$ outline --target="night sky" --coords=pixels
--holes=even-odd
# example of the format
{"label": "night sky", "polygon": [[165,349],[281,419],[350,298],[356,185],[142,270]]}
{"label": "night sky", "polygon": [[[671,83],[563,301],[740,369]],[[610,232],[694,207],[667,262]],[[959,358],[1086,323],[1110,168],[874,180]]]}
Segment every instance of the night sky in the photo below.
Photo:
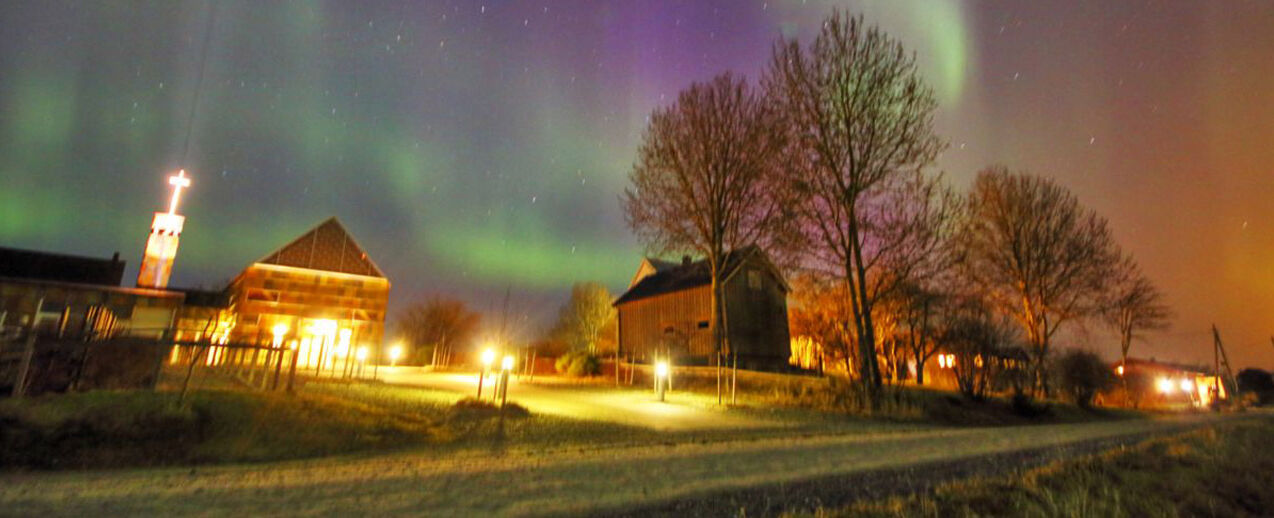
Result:
{"label": "night sky", "polygon": [[[433,293],[451,293],[488,312],[500,308],[506,288],[528,334],[552,317],[574,280],[601,280],[618,292],[632,275],[642,251],[623,223],[618,201],[648,114],[690,83],[730,69],[756,79],[779,35],[810,38],[834,3],[813,1],[559,2],[219,2],[198,86],[209,2],[63,2],[41,0],[0,3],[0,245],[101,256],[120,250],[135,277],[152,212],[165,208],[169,173],[184,167],[194,180],[182,207],[188,218],[172,284],[218,288],[249,264],[331,215],[339,216],[394,282],[393,307]],[[1039,1],[962,3],[934,0],[845,3],[914,49],[941,105],[937,129],[951,144],[938,165],[963,190],[981,167],[994,163],[1053,177],[1109,219],[1122,245],[1135,254],[1178,314],[1173,329],[1134,349],[1134,355],[1211,362],[1210,322],[1219,324],[1235,366],[1274,367],[1274,4],[1231,1]],[[1098,326],[1068,340],[1113,356],[1118,346]]]}

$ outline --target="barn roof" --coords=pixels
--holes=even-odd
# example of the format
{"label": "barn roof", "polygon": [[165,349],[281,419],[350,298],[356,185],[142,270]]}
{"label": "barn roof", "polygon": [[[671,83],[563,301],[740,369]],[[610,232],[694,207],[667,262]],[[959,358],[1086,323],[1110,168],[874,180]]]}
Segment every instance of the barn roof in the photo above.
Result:
{"label": "barn roof", "polygon": [[[1125,364],[1128,368],[1149,369],[1165,371],[1174,371],[1185,372],[1209,375],[1212,374],[1213,368],[1206,366],[1160,361],[1153,357],[1148,359],[1128,357]],[[1120,363],[1116,361],[1111,366],[1116,366]]]}
{"label": "barn roof", "polygon": [[[634,301],[711,284],[711,271],[705,259],[688,263],[678,263],[647,258],[656,269],[656,272],[643,278],[631,287],[614,302],[615,306]],[[757,247],[751,246],[730,252],[726,256],[724,277],[728,278],[742,264],[755,256],[769,265],[764,253]]]}
{"label": "barn roof", "polygon": [[333,217],[326,220],[288,244],[262,259],[258,263],[384,278],[385,276],[361,247],[357,244],[337,218]]}

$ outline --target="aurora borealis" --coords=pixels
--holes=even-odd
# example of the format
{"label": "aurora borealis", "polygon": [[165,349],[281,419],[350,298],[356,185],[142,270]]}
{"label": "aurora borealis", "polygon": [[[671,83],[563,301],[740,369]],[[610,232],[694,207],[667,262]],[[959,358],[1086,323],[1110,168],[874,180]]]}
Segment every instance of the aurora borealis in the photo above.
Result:
{"label": "aurora borealis", "polygon": [[[219,286],[248,264],[331,215],[339,216],[394,282],[394,306],[427,294],[449,292],[489,310],[506,289],[532,322],[552,315],[574,280],[602,280],[618,291],[631,275],[641,251],[623,223],[618,200],[648,113],[688,84],[730,69],[757,78],[777,36],[811,36],[833,5],[845,5],[898,37],[916,52],[941,104],[938,129],[952,144],[938,164],[961,189],[981,167],[994,163],[1055,177],[1110,220],[1122,244],[1137,256],[1178,313],[1175,327],[1142,352],[1170,360],[1210,359],[1207,324],[1219,324],[1236,363],[1274,365],[1274,205],[1274,5],[1238,2],[1008,2],[992,5],[929,0],[834,3],[772,0],[739,2],[218,2],[188,154],[183,150],[210,4],[206,2],[7,2],[0,6],[0,245],[104,256],[118,249],[136,272],[151,213],[164,207],[167,174],[184,167],[194,180],[182,207],[189,218],[173,276],[175,286]],[[1075,337],[1079,346],[1113,348],[1100,329]]]}

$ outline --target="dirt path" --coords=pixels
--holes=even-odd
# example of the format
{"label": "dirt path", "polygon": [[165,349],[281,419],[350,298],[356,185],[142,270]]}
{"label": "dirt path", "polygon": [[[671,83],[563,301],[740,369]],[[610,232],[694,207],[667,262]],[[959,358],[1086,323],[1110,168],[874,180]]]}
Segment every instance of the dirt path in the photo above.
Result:
{"label": "dirt path", "polygon": [[665,508],[673,502],[845,475],[1098,440],[1180,430],[1218,419],[1212,416],[1199,415],[1169,419],[984,429],[943,430],[867,435],[774,438],[743,442],[634,447],[609,450],[572,450],[547,453],[520,452],[440,458],[427,454],[401,453],[374,457],[337,458],[274,464],[199,468],[67,473],[13,473],[0,476],[0,513],[28,516],[290,514],[397,514],[437,516],[508,515],[553,515]]}

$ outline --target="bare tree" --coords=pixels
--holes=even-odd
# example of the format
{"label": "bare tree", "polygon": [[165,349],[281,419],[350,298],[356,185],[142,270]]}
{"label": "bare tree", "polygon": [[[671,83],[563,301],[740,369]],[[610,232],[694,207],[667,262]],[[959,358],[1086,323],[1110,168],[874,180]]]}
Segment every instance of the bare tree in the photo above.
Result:
{"label": "bare tree", "polygon": [[1031,348],[1033,385],[1037,394],[1043,395],[1048,389],[1045,363],[1052,339],[1063,324],[1092,315],[1100,307],[1100,296],[1120,256],[1104,218],[1081,206],[1073,194],[1050,180],[1026,174],[1012,174],[1002,167],[992,167],[980,173],[968,198],[969,217],[961,238],[966,254],[967,274],[986,294],[990,303],[1019,323]]}
{"label": "bare tree", "polygon": [[[942,183],[941,178],[916,175],[892,199],[892,210],[878,218],[889,232],[878,255],[881,270],[872,291],[889,300],[896,326],[895,339],[902,347],[900,353],[908,353],[916,362],[916,384],[923,384],[924,364],[938,348],[934,337],[941,306],[959,290],[955,287],[964,284],[957,279],[958,249],[956,245],[963,205],[959,197]],[[894,362],[901,364],[901,357]]]}
{"label": "bare tree", "polygon": [[791,302],[789,317],[792,337],[806,339],[813,344],[821,372],[824,360],[840,362],[847,376],[856,373],[857,354],[856,341],[848,319],[843,317],[849,313],[845,307],[848,303],[843,284],[828,281],[815,275],[806,274],[796,277],[792,283]]}
{"label": "bare tree", "polygon": [[910,357],[915,363],[915,378],[917,386],[925,383],[925,363],[936,353],[938,345],[937,337],[943,305],[947,303],[947,294],[937,289],[917,283],[908,283],[899,290],[898,318],[901,328],[900,339]]}
{"label": "bare tree", "polygon": [[873,321],[873,305],[908,274],[885,271],[889,256],[911,245],[900,245],[910,237],[898,233],[909,224],[908,215],[897,211],[899,201],[926,189],[914,189],[929,182],[921,171],[932,163],[945,144],[933,132],[933,113],[937,105],[931,90],[920,79],[915,60],[898,41],[858,18],[834,12],[807,50],[794,39],[778,42],[765,84],[783,116],[790,133],[791,150],[786,171],[796,202],[790,205],[811,245],[813,264],[844,283],[858,347],[859,373],[867,395],[874,400],[882,381],[876,359],[876,327]]}
{"label": "bare tree", "polygon": [[432,297],[422,302],[411,305],[402,312],[397,320],[397,330],[412,346],[412,351],[408,358],[409,363],[419,365],[425,362],[424,352],[428,346],[432,358],[430,360],[432,365],[449,365],[451,356],[456,345],[471,341],[478,331],[481,319],[479,314],[470,310],[463,301],[441,297]]}
{"label": "bare tree", "polygon": [[711,276],[711,316],[710,331],[718,369],[718,391],[720,397],[720,367],[723,349],[723,312],[720,304],[725,262],[729,251],[755,245],[766,248],[789,233],[779,231],[783,218],[782,205],[774,195],[772,178],[784,146],[770,107],[742,78],[726,73],[706,83],[695,83],[681,93],[674,105],[656,110],[650,118],[630,179],[632,185],[621,198],[628,222],[643,243],[655,253],[692,252],[705,257]]}
{"label": "bare tree", "polygon": [[612,335],[615,329],[616,311],[612,305],[613,297],[604,285],[594,282],[575,283],[572,289],[571,297],[561,308],[558,321],[552,332],[553,336],[563,341],[573,350],[584,350],[595,354],[604,349],[609,350],[615,345]]}
{"label": "bare tree", "polygon": [[948,320],[942,331],[941,340],[952,356],[951,368],[961,393],[973,400],[983,400],[997,379],[1007,367],[1003,358],[1011,352],[1016,336],[1011,322],[986,306],[984,301],[976,297],[958,297],[949,307]]}
{"label": "bare tree", "polygon": [[192,343],[193,350],[183,379],[177,402],[179,406],[184,405],[189,393],[190,382],[197,366],[206,356],[214,345],[214,337],[220,333],[224,333],[234,326],[234,319],[224,319],[224,311],[213,311],[207,315],[202,331],[198,334],[199,338]]}
{"label": "bare tree", "polygon": [[1135,341],[1144,338],[1142,332],[1165,329],[1170,326],[1171,310],[1164,304],[1162,295],[1149,278],[1145,276],[1131,256],[1126,256],[1117,266],[1116,273],[1108,284],[1101,310],[1101,318],[1108,326],[1119,334],[1121,351],[1121,366],[1126,363],[1131,345]]}

